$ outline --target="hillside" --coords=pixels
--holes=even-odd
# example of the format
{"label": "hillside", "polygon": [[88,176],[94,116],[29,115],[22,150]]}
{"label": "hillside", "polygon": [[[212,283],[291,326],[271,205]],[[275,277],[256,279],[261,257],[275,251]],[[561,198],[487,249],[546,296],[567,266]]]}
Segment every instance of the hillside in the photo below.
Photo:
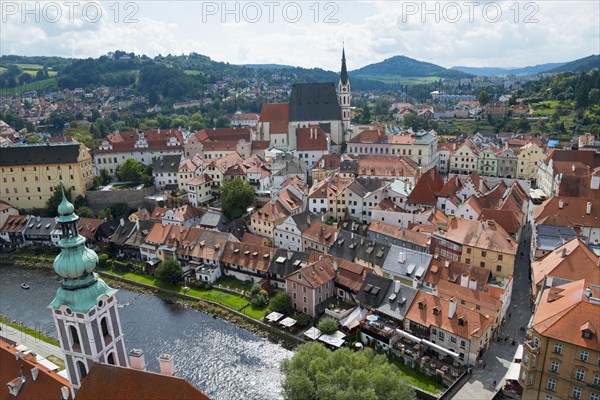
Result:
{"label": "hillside", "polygon": [[374,79],[379,79],[388,80],[392,77],[405,78],[457,78],[468,77],[469,74],[459,71],[444,68],[440,66],[431,63],[420,61],[404,56],[395,56],[378,63],[371,64],[356,70],[350,72],[351,76]]}
{"label": "hillside", "polygon": [[588,72],[594,69],[600,69],[600,55],[590,55],[590,56],[576,60],[570,62],[558,67],[551,70],[548,72],[554,72],[558,73],[565,72],[578,72],[576,73]]}
{"label": "hillside", "polygon": [[496,76],[519,75],[531,75],[549,71],[562,66],[567,63],[548,63],[546,64],[541,64],[533,66],[529,66],[518,68],[508,68],[486,67],[472,67],[460,66],[452,67],[451,69],[479,76]]}

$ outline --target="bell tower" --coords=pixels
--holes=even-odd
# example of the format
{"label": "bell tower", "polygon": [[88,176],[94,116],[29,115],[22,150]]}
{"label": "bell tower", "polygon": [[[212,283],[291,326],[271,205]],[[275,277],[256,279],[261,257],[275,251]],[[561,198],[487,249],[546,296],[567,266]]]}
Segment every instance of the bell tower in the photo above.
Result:
{"label": "bell tower", "polygon": [[345,137],[346,133],[350,128],[351,112],[350,100],[351,100],[350,82],[347,71],[345,53],[345,49],[343,46],[342,56],[342,60],[340,76],[338,84],[338,102],[341,109],[342,119],[343,133]]}
{"label": "bell tower", "polygon": [[62,231],[62,237],[59,244],[61,251],[54,261],[54,270],[63,279],[54,299],[48,307],[52,311],[58,334],[69,379],[72,396],[75,397],[83,379],[87,374],[95,362],[128,367],[128,363],[115,295],[117,290],[109,287],[94,271],[98,262],[97,254],[86,246],[86,239],[79,234],[77,225],[79,217],[74,213],[74,206],[65,197],[63,184],[61,181],[62,200],[58,207],[59,216],[58,221]]}

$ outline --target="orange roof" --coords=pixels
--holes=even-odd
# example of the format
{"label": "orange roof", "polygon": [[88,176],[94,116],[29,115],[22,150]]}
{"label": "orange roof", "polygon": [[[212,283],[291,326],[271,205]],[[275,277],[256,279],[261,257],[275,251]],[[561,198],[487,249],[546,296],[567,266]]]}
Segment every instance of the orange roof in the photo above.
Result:
{"label": "orange roof", "polygon": [[281,204],[279,200],[274,199],[266,204],[260,209],[253,213],[251,217],[260,220],[264,220],[273,222],[282,219],[287,218],[290,214],[288,210]]}
{"label": "orange roof", "polygon": [[104,221],[103,219],[91,218],[87,218],[81,217],[83,218],[79,218],[78,225],[78,230],[79,234],[86,238],[88,241],[93,240],[97,231],[99,227]]}
{"label": "orange roof", "polygon": [[[583,198],[579,198],[560,196],[556,196],[547,200],[540,205],[534,208],[534,216],[536,224],[543,224],[549,217],[556,216],[566,217],[573,225],[578,226],[593,227],[597,228],[600,227],[600,221],[597,217],[600,213],[600,201]],[[591,209],[589,215],[587,212],[588,201],[590,203]]]}
{"label": "orange roof", "polygon": [[366,267],[348,260],[315,251],[312,251],[309,255],[308,261],[309,265],[316,263],[321,269],[326,262],[331,265],[335,273],[335,282],[339,285],[353,291],[358,292],[362,286],[367,275],[373,271],[372,268]]}
{"label": "orange roof", "polygon": [[[492,322],[492,318],[483,315],[475,311],[457,304],[455,314],[452,318],[448,318],[448,313],[450,300],[441,298],[419,290],[416,295],[407,312],[405,318],[418,324],[428,327],[434,326],[456,335],[470,340],[473,337],[481,337],[486,331]],[[434,312],[434,309],[438,310],[437,316]],[[462,326],[459,322],[460,318],[463,322]]]}
{"label": "orange roof", "polygon": [[533,279],[535,285],[540,286],[545,276],[550,276],[570,280],[587,279],[591,284],[600,285],[600,274],[599,257],[594,254],[579,238],[575,238],[546,255],[542,258],[532,263]]}
{"label": "orange roof", "polygon": [[10,233],[19,233],[23,231],[27,226],[28,215],[9,215],[5,223],[0,230],[0,231]]}
{"label": "orange roof", "polygon": [[[591,302],[585,293],[589,285],[586,280],[582,279],[573,282],[545,289],[537,306],[532,322],[531,327],[541,335],[578,346],[600,352],[600,340],[598,333],[600,326],[600,302]],[[592,332],[591,338],[587,339],[583,337],[583,333],[586,329]],[[594,298],[600,297],[597,290],[591,288],[591,293]]]}
{"label": "orange roof", "polygon": [[3,211],[9,209],[15,209],[16,211],[16,208],[12,206],[8,203],[4,201],[0,200],[0,211]]}
{"label": "orange roof", "polygon": [[310,264],[298,271],[294,272],[286,277],[286,281],[288,280],[299,283],[306,286],[307,285],[313,288],[321,287],[327,282],[331,282],[335,277],[335,271],[333,267],[333,263],[327,258],[324,258],[312,264]]}
{"label": "orange roof", "polygon": [[254,244],[239,242],[228,241],[221,257],[221,262],[233,265],[237,265],[246,268],[264,272],[268,270],[276,251],[276,248]]}
{"label": "orange roof", "polygon": [[288,131],[289,115],[289,107],[288,103],[267,103],[263,104],[260,116],[260,122],[269,122],[270,126],[270,134],[286,133]]}
{"label": "orange roof", "polygon": [[410,158],[400,156],[378,155],[359,155],[358,160],[358,174],[361,176],[378,176],[401,177],[416,177],[419,173],[419,166]]}
{"label": "orange roof", "polygon": [[436,206],[437,202],[436,195],[443,187],[444,183],[436,167],[435,166],[422,175],[409,195],[407,201],[408,204],[412,204]]}
{"label": "orange roof", "polygon": [[251,244],[258,245],[262,245],[265,239],[263,237],[247,232],[245,232],[241,240],[241,242]]}
{"label": "orange roof", "polygon": [[324,151],[328,150],[327,139],[326,135],[318,125],[314,126],[311,126],[307,128],[297,128],[296,131],[297,138],[297,142],[296,151]]}
{"label": "orange roof", "polygon": [[116,399],[135,399],[156,400],[171,399],[208,400],[209,398],[183,378],[129,368],[106,364],[94,363],[87,376],[83,379],[81,387],[77,394],[77,400]]}
{"label": "orange roof", "polygon": [[188,182],[188,186],[194,186],[199,185],[205,183],[212,182],[212,180],[208,174],[203,174],[198,176],[197,176],[192,179]]}
{"label": "orange roof", "polygon": [[418,245],[424,247],[428,245],[430,239],[428,235],[419,232],[403,229],[391,224],[375,220],[373,220],[369,226],[369,231],[376,233],[382,234],[400,240]]}
{"label": "orange roof", "polygon": [[156,222],[152,228],[144,241],[154,244],[162,244],[166,241],[172,225],[163,225],[159,222]]}
{"label": "orange roof", "polygon": [[457,175],[454,175],[447,181],[439,192],[438,195],[440,197],[449,197],[454,195],[462,186],[462,185]]}
{"label": "orange roof", "polygon": [[322,222],[317,220],[312,223],[307,230],[303,232],[302,236],[309,239],[320,243],[327,246],[331,246],[337,238],[337,235],[341,229],[339,228],[335,228]]}
{"label": "orange roof", "polygon": [[448,261],[444,257],[440,257],[437,259],[433,258],[431,267],[425,276],[424,281],[436,287],[441,281],[446,281],[460,285],[462,276],[470,283],[474,284],[477,289],[478,290],[482,291],[486,285],[490,277],[491,273],[489,270],[481,267],[456,261]]}
{"label": "orange roof", "polygon": [[150,220],[159,221],[161,221],[163,218],[165,214],[169,209],[168,208],[160,207],[156,207],[153,211],[151,215]]}
{"label": "orange roof", "polygon": [[[13,399],[34,400],[45,399],[49,398],[54,399],[61,399],[61,388],[70,386],[68,380],[54,372],[50,372],[47,368],[36,362],[36,357],[29,355],[22,356],[18,361],[15,355],[18,351],[10,342],[0,339],[0,377],[3,387],[0,395],[0,399],[5,400]],[[22,385],[17,396],[12,397],[6,385],[13,380],[18,385],[21,381],[21,372],[25,376],[26,380]],[[35,382],[30,371],[34,368],[38,368],[39,373]]]}
{"label": "orange roof", "polygon": [[388,143],[388,137],[383,131],[379,130],[374,130],[368,129],[370,130],[364,130],[350,140],[349,143],[361,143],[365,144],[384,143]]}
{"label": "orange roof", "polygon": [[138,216],[136,217],[140,220],[149,220],[151,219],[151,215],[147,209],[143,208],[138,208],[138,211],[134,212],[133,215]]}
{"label": "orange roof", "polygon": [[323,169],[330,171],[338,169],[340,167],[341,159],[341,154],[325,154],[318,160],[313,164],[312,170]]}
{"label": "orange roof", "polygon": [[374,210],[390,211],[397,212],[404,212],[404,210],[400,207],[387,198],[382,199],[377,205],[372,208]]}
{"label": "orange roof", "polygon": [[517,244],[511,236],[498,224],[493,221],[485,221],[470,220],[459,218],[453,218],[450,222],[448,229],[445,233],[436,233],[439,235],[453,242],[472,247],[491,250],[497,252],[514,255],[517,251]]}
{"label": "orange roof", "polygon": [[459,284],[453,283],[442,279],[438,284],[437,289],[438,293],[445,295],[447,297],[453,297],[457,299],[466,301],[477,304],[492,310],[499,311],[502,307],[502,302],[498,299],[493,297],[487,292],[480,290],[475,290],[463,287]]}

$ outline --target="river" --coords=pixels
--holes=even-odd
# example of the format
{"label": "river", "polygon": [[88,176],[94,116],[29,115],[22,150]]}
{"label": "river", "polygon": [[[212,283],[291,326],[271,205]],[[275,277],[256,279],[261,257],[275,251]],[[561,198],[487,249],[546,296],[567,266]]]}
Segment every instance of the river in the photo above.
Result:
{"label": "river", "polygon": [[[185,378],[213,399],[280,399],[282,375],[279,369],[282,361],[292,356],[292,352],[280,346],[237,326],[194,309],[171,304],[156,296],[120,289],[117,295],[127,350],[138,348],[144,350],[148,371],[159,372],[158,356],[163,353],[172,353],[175,357],[177,376]],[[47,308],[60,284],[60,279],[51,271],[21,268],[14,266],[2,266],[0,274],[0,315],[10,318],[52,337],[58,338],[51,313]],[[19,286],[23,281],[31,285],[31,290],[24,290]]]}

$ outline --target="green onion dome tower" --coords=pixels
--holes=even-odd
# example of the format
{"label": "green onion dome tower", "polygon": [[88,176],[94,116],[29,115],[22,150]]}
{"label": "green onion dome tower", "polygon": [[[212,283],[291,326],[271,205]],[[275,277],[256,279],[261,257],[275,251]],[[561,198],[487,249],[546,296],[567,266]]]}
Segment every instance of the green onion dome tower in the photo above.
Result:
{"label": "green onion dome tower", "polygon": [[62,279],[61,284],[49,308],[52,310],[68,374],[73,398],[75,396],[83,378],[87,375],[94,362],[107,363],[122,366],[128,366],[122,330],[119,317],[116,296],[117,290],[110,287],[94,272],[98,262],[97,254],[86,246],[86,239],[79,234],[78,229],[79,218],[74,212],[74,207],[65,196],[64,185],[60,181],[60,188],[62,192],[62,200],[58,207],[58,222],[62,237],[59,243],[60,253],[54,260],[53,269]]}

